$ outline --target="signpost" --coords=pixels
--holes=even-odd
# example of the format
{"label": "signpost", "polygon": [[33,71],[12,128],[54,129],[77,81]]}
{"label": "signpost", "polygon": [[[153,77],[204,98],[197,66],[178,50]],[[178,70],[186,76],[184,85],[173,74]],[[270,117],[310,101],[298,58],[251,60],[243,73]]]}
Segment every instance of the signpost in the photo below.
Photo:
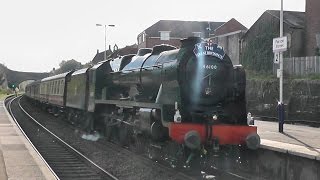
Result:
{"label": "signpost", "polygon": [[279,52],[283,52],[287,50],[287,36],[283,36],[283,37],[274,38],[273,41],[273,51],[274,53]]}
{"label": "signpost", "polygon": [[[280,53],[276,53],[278,52],[274,53],[274,62],[275,64],[279,64],[280,60]],[[279,77],[278,76],[278,78],[279,78]]]}
{"label": "signpost", "polygon": [[274,62],[276,63],[280,63],[280,69],[277,70],[277,77],[279,77],[279,86],[280,84],[279,93],[280,98],[279,100],[277,110],[278,108],[279,126],[279,132],[283,133],[284,115],[285,113],[283,99],[283,52],[287,50],[287,37],[285,36],[283,36],[283,0],[281,0],[280,20],[280,37],[278,38],[274,38],[273,41],[273,51],[275,54]]}

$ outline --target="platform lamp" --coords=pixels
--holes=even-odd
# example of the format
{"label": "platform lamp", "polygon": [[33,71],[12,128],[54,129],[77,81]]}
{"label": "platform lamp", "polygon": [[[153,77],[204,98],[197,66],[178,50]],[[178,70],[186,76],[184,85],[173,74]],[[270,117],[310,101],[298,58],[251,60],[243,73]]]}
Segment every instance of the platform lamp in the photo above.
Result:
{"label": "platform lamp", "polygon": [[106,38],[107,26],[110,27],[115,27],[115,25],[111,24],[108,25],[104,24],[96,24],[96,26],[102,26],[100,27],[104,26],[105,30],[105,47],[104,56],[104,60],[106,60],[106,55],[107,45]]}

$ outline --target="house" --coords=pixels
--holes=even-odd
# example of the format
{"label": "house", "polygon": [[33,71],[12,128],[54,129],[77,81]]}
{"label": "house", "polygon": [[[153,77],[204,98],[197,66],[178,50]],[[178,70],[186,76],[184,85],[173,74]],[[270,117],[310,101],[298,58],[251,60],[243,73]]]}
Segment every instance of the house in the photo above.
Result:
{"label": "house", "polygon": [[236,19],[232,18],[232,19],[218,27],[218,28],[214,30],[214,36],[210,38],[212,41],[218,44],[223,47],[225,51],[228,55],[232,61],[234,65],[240,64],[240,44],[242,36],[246,33],[247,29],[246,27],[236,20]]}
{"label": "house", "polygon": [[[138,50],[137,46],[136,44],[132,44],[134,45],[127,46],[123,48],[118,49],[117,45],[114,46],[114,50],[112,52],[110,45],[109,48],[106,54],[106,59],[112,58],[116,58],[116,57],[125,55],[130,54],[136,54]],[[94,64],[98,63],[99,62],[104,60],[104,52],[106,51],[100,52],[97,49],[97,52],[95,56],[91,62]]]}
{"label": "house", "polygon": [[[305,12],[289,11],[283,11],[283,18],[284,22],[283,26],[284,34],[288,39],[288,50],[285,55],[289,57],[298,57],[304,55],[304,48],[303,43],[304,45],[305,21]],[[269,37],[269,40],[280,36],[280,11],[276,10],[266,10],[260,17],[252,26],[243,37],[243,45],[245,45],[254,39],[261,36],[266,33],[273,35]],[[272,43],[270,45],[272,48]]]}
{"label": "house", "polygon": [[[258,71],[263,71],[268,72],[272,71],[273,67],[273,59],[274,55],[272,50],[272,46],[273,38],[279,37],[280,32],[280,11],[276,10],[266,10],[259,18],[243,36],[241,40],[241,54],[240,63],[246,65],[250,69]],[[289,11],[284,11],[283,15],[284,21],[283,26],[284,34],[288,39],[288,50],[284,53],[284,57],[300,57],[305,55],[305,50],[304,46],[305,38],[305,12]]]}
{"label": "house", "polygon": [[219,22],[197,21],[189,21],[167,20],[161,20],[146,29],[137,36],[138,48],[151,48],[156,45],[163,44],[168,44],[176,47],[180,47],[180,41],[181,39],[193,36],[205,38],[209,38],[210,36],[214,34],[214,30],[225,23],[223,22]]}

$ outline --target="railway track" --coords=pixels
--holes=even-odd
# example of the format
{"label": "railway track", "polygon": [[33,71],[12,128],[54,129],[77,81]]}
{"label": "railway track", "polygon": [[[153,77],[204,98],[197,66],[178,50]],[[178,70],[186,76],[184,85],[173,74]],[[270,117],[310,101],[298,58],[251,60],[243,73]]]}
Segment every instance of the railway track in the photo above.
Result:
{"label": "railway track", "polygon": [[116,180],[117,178],[96,164],[84,155],[68,144],[53,133],[43,126],[35,119],[30,115],[21,107],[20,102],[21,97],[16,98],[12,98],[7,100],[7,107],[11,115],[16,122],[19,127],[23,132],[28,139],[45,160],[49,166],[55,174],[57,179],[97,179]]}
{"label": "railway track", "polygon": [[[191,169],[187,169],[180,171],[166,166],[168,165],[161,163],[152,163],[159,167],[159,169],[163,169],[166,173],[171,172],[171,174],[176,174],[173,179],[232,179],[236,180],[241,179],[251,179],[246,175],[240,175],[229,172],[222,169],[212,168],[212,167],[205,170],[205,173],[198,171],[196,172]],[[137,162],[147,164],[152,164],[147,157],[138,155],[137,157],[132,157],[132,152],[126,148],[124,148],[110,142],[103,141],[99,141],[95,143],[95,148],[102,149],[109,151],[109,153],[116,154],[120,151],[126,156],[136,159]],[[82,170],[86,169],[81,167],[81,165],[76,165],[76,163],[71,161],[75,158],[71,158],[63,157],[61,160],[57,161],[55,156],[50,152],[45,145],[42,150],[45,152],[43,156],[46,158],[50,158],[54,159],[53,163],[58,163],[63,165],[61,167],[55,168],[49,163],[52,168],[58,173],[62,168],[62,170],[69,165],[72,166],[69,168],[81,168]],[[70,132],[75,131],[75,127],[69,124],[64,122],[64,124],[70,128]],[[21,105],[16,105],[15,109],[20,109],[20,111],[23,111]],[[71,159],[70,163],[63,163],[65,159]],[[80,178],[74,177],[71,179],[82,179]],[[82,174],[90,174],[86,172],[82,172]],[[52,147],[54,150],[55,148],[53,145]],[[90,178],[95,179],[93,176]],[[38,134],[37,132],[38,136],[43,136]],[[63,155],[65,153],[59,153]],[[107,179],[106,177],[101,179]],[[82,178],[85,179],[90,179],[88,178]],[[49,139],[45,141],[50,141]],[[68,179],[67,177],[63,179]],[[47,157],[44,155],[47,154]],[[72,169],[69,171],[72,172]],[[30,115],[28,115],[30,119]],[[48,120],[51,122],[53,121]],[[62,123],[63,121],[59,122]],[[68,173],[71,174],[73,173]]]}

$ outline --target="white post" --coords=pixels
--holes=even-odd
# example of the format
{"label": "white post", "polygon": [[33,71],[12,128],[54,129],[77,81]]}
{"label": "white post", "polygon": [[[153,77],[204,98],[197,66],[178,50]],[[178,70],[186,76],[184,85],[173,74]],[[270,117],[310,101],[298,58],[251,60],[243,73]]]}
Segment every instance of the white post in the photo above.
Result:
{"label": "white post", "polygon": [[104,60],[106,60],[106,52],[107,46],[106,37],[106,33],[107,25],[105,25],[105,47],[104,56]]}
{"label": "white post", "polygon": [[115,27],[116,26],[112,24],[106,25],[108,24],[96,24],[96,26],[104,26],[105,30],[104,28],[105,34],[105,47],[104,56],[104,60],[106,60],[106,56],[107,54],[106,55],[107,45],[107,35],[106,37],[107,30],[107,26],[111,27]]}
{"label": "white post", "polygon": [[[283,133],[284,116],[285,113],[284,112],[283,95],[283,53],[281,50],[280,55],[280,81],[279,79],[280,85],[279,92],[280,96],[280,100],[278,105],[279,121],[279,132],[282,133]],[[281,0],[280,20],[280,38],[283,37],[283,0]]]}
{"label": "white post", "polygon": [[[280,103],[283,103],[283,52],[280,52],[280,91],[279,89],[280,93]],[[283,0],[281,0],[281,4],[280,19],[280,37],[283,37]]]}

